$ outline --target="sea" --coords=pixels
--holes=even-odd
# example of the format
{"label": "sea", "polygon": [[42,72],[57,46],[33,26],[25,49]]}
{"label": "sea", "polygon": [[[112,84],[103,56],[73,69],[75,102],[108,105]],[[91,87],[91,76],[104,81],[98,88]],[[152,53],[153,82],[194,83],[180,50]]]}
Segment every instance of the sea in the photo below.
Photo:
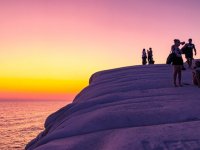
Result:
{"label": "sea", "polygon": [[44,123],[47,117],[54,112],[65,106],[70,103],[67,101],[51,101],[45,100],[47,101],[31,100],[33,101],[27,100],[20,101],[18,100],[1,100],[0,103],[0,150],[23,150],[28,142],[36,137],[44,128]]}

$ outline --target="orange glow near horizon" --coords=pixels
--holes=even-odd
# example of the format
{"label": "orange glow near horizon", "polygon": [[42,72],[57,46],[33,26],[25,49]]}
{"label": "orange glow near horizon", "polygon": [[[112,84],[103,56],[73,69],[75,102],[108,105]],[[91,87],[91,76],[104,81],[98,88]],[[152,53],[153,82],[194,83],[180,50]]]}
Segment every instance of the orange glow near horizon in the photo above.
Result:
{"label": "orange glow near horizon", "polygon": [[197,50],[197,56],[194,58],[200,58],[199,44],[200,36],[199,30],[200,22],[198,19],[200,11],[198,7],[200,4],[200,0],[148,0],[101,0],[97,1],[89,0],[27,0],[8,0],[0,2],[0,79],[0,99],[67,99],[74,100],[72,98],[82,89],[87,86],[90,76],[97,71],[121,67],[141,64],[141,53],[142,49],[152,47],[154,57],[156,64],[165,63],[166,58],[169,53],[174,38],[180,38],[181,41],[187,41],[188,38],[192,38]]}
{"label": "orange glow near horizon", "polygon": [[76,94],[77,93],[63,93],[65,94],[60,93],[56,94],[52,93],[38,92],[29,92],[23,91],[24,92],[14,91],[13,92],[9,90],[10,91],[1,91],[0,94],[1,97],[0,98],[2,100],[27,100],[25,101],[30,100],[63,100],[67,102],[71,102],[74,98]]}
{"label": "orange glow near horizon", "polygon": [[1,91],[0,94],[0,99],[25,99],[54,100],[63,100],[72,101],[76,94],[80,91],[88,84],[86,81],[80,80],[61,80],[45,79],[15,78],[0,78],[1,83],[0,86]]}

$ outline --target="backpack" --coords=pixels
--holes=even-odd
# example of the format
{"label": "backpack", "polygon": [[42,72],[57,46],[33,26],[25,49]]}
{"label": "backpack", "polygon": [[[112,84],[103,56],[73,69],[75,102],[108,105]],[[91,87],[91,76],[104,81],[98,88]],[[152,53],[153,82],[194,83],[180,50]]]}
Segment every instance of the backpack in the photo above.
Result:
{"label": "backpack", "polygon": [[176,56],[176,54],[172,52],[172,53],[169,54],[166,61],[166,64],[171,64]]}

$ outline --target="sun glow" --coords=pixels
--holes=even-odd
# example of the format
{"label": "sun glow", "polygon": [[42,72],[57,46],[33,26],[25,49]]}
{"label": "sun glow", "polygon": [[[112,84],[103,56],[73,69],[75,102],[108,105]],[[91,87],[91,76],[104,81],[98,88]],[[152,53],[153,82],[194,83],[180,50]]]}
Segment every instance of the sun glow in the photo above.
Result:
{"label": "sun glow", "polygon": [[[183,41],[187,41],[188,38],[192,38],[197,48],[197,54],[196,59],[200,57],[198,41],[200,38],[199,30],[200,22],[198,19],[200,1],[196,0],[186,1],[181,1],[181,6],[179,1],[170,0],[166,1],[153,0],[149,1],[144,0],[124,1],[100,0],[102,1],[88,1],[76,0],[72,1],[54,0],[44,1],[34,0],[8,0],[0,2],[0,42],[0,98],[22,97],[33,98],[65,98],[65,95],[75,95],[83,88],[88,85],[89,78],[95,72],[102,70],[126,66],[141,64],[141,53],[142,49],[152,47],[155,63],[165,63],[166,58],[169,53],[174,38],[179,38]],[[190,21],[185,20],[190,17]]]}

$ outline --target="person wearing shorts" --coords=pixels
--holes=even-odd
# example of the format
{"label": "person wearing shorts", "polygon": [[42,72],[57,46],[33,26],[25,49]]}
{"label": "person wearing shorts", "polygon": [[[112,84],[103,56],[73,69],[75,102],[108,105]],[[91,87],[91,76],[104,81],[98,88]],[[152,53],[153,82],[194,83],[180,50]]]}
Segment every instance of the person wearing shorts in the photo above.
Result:
{"label": "person wearing shorts", "polygon": [[192,42],[192,39],[190,38],[183,48],[184,50],[186,60],[187,59],[188,66],[190,69],[192,65],[193,55],[193,49],[194,51],[196,56],[196,50],[195,46]]}
{"label": "person wearing shorts", "polygon": [[[175,39],[174,41],[174,45],[172,45],[171,50],[173,54],[174,52],[175,56],[176,57],[174,57],[172,62],[173,68],[173,83],[175,87],[180,86],[182,86],[182,69],[183,61],[181,53],[181,49],[180,51],[179,47],[181,43],[179,39]],[[178,78],[178,86],[176,81],[177,80],[177,76]]]}

